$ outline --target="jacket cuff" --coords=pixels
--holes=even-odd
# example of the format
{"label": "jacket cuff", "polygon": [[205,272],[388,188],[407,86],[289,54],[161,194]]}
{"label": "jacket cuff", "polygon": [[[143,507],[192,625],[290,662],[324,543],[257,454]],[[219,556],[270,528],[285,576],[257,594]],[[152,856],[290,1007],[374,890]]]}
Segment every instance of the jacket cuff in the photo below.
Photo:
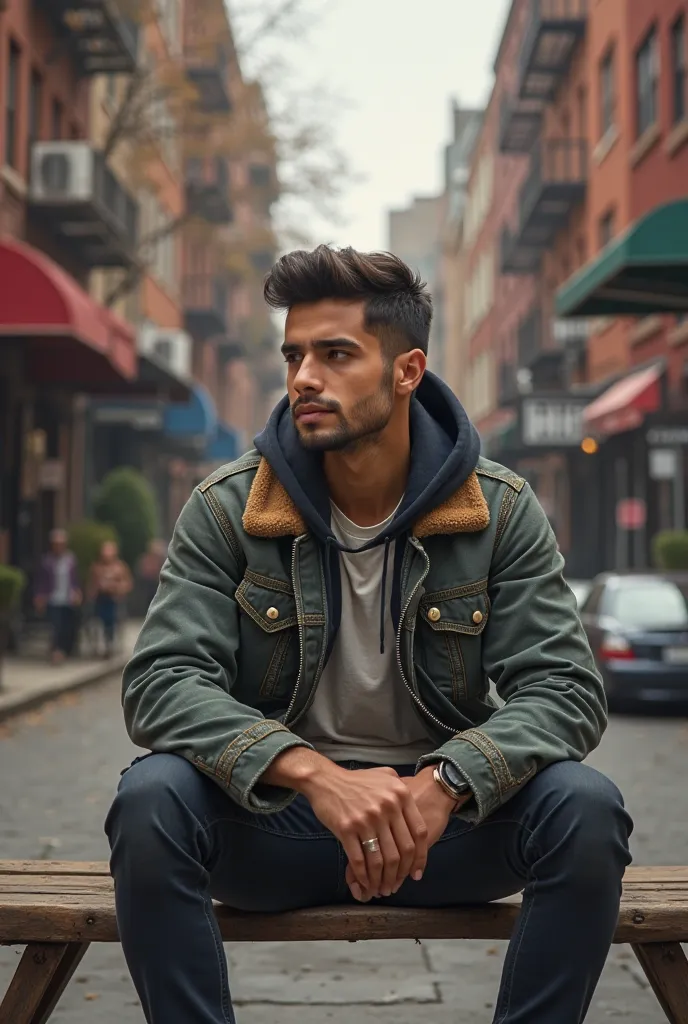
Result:
{"label": "jacket cuff", "polygon": [[277,812],[288,806],[296,796],[296,791],[261,783],[260,778],[277,756],[289,748],[298,746],[314,749],[310,744],[303,740],[281,723],[270,719],[263,719],[242,732],[225,749],[218,760],[214,773],[219,782],[226,787],[234,800],[251,813],[269,814]]}
{"label": "jacket cuff", "polygon": [[[498,778],[494,766],[495,757],[501,760],[501,753],[487,736],[479,730],[469,729],[449,740],[438,749],[421,757],[417,765],[417,771],[443,760],[449,760],[461,774],[471,788],[474,798],[458,811],[456,817],[478,824],[486,819],[503,801]],[[495,754],[490,754],[490,747],[494,747]]]}

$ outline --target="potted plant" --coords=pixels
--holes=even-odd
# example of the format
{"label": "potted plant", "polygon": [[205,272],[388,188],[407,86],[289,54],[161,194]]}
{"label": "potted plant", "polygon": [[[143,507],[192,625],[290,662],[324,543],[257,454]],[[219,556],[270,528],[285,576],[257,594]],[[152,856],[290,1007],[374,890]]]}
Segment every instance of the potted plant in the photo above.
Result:
{"label": "potted plant", "polygon": [[14,610],[18,604],[22,593],[26,585],[26,576],[22,571],[12,566],[0,565],[0,690],[2,690],[2,672],[8,641],[11,617]]}

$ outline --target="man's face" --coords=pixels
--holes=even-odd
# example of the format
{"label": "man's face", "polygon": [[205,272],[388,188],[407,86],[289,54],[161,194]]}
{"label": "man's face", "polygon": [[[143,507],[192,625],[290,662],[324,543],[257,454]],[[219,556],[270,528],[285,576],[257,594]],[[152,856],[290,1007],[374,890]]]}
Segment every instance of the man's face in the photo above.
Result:
{"label": "man's face", "polygon": [[335,451],[349,448],[380,433],[388,425],[394,406],[394,365],[383,358],[378,338],[364,330],[364,303],[338,300],[324,300],[316,303],[296,306],[289,311],[286,321],[283,351],[287,364],[287,385],[294,424],[304,447],[318,451]]}
{"label": "man's face", "polygon": [[67,545],[67,538],[65,534],[56,530],[51,536],[51,549],[55,555],[61,555],[66,551]]}

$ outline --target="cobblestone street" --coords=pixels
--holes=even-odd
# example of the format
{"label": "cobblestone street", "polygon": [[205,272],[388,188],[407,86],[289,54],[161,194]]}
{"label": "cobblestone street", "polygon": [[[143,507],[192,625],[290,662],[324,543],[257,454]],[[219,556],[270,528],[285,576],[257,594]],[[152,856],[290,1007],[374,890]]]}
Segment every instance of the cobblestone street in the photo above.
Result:
{"label": "cobblestone street", "polygon": [[[237,945],[228,949],[239,1024],[312,1024],[316,1022],[378,1024],[489,1024],[503,957],[503,944],[473,943],[361,943]],[[0,858],[105,859],[108,851],[101,825],[121,768],[131,760],[132,750],[121,721],[118,679],[69,697],[0,727]],[[688,797],[684,781],[688,748],[688,724],[685,719],[616,718],[592,762],[620,784],[636,822],[633,846],[636,863],[680,863],[686,860],[688,845]],[[119,947],[91,948],[53,1017],[57,1024],[142,1024],[143,1018]],[[622,1018],[632,1024],[661,1024],[664,1019],[628,949],[614,948],[589,1016],[590,1024]],[[0,949],[0,986],[4,988],[21,951]]]}

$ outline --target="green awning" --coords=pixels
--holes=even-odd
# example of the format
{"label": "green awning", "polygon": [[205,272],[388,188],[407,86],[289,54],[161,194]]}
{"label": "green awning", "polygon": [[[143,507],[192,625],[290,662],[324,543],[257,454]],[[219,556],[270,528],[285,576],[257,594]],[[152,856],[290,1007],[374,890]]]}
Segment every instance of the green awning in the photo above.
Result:
{"label": "green awning", "polygon": [[688,197],[657,207],[634,224],[621,236],[609,243],[596,259],[586,265],[559,289],[556,298],[556,316],[563,317],[642,315],[659,313],[688,314]]}

